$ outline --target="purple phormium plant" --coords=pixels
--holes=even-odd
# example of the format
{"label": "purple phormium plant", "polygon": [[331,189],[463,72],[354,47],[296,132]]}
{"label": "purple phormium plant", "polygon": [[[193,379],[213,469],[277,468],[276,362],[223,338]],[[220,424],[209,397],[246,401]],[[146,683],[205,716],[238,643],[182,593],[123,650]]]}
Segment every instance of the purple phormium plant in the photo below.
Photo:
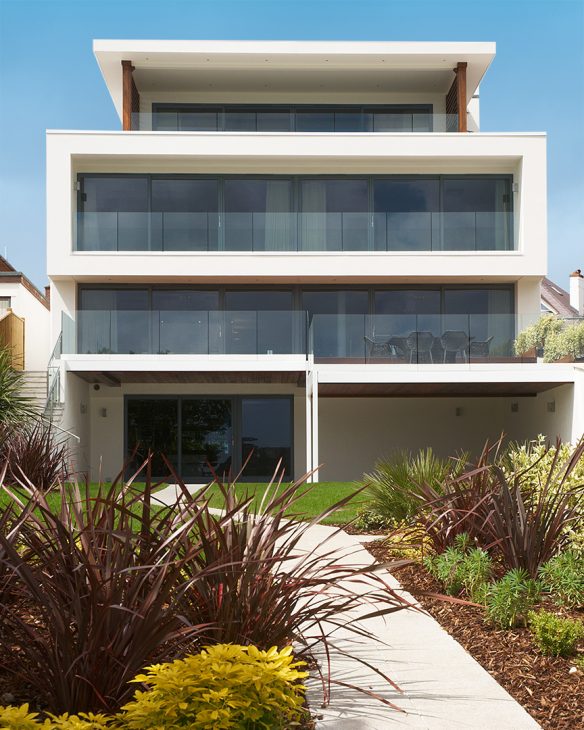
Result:
{"label": "purple phormium plant", "polygon": [[316,657],[316,650],[323,647],[327,662],[320,669],[325,703],[331,693],[330,658],[335,631],[343,627],[357,636],[372,637],[347,614],[359,607],[362,620],[391,613],[409,605],[387,583],[380,572],[384,566],[351,565],[337,549],[310,546],[305,539],[309,528],[347,503],[346,497],[316,519],[299,522],[289,513],[300,497],[313,487],[304,485],[306,477],[280,490],[269,491],[256,514],[250,510],[251,497],[236,498],[234,484],[218,485],[224,501],[220,515],[209,509],[208,487],[191,494],[168,465],[178,494],[170,504],[162,504],[157,496],[159,484],[152,483],[150,455],[136,473],[146,473],[143,489],[119,475],[112,485],[101,485],[93,497],[89,485],[62,484],[49,496],[22,479],[18,490],[3,487],[18,520],[11,540],[0,533],[1,562],[9,573],[11,588],[27,608],[25,613],[3,611],[9,636],[0,639],[0,653],[12,651],[16,644],[25,658],[27,683],[33,684],[53,712],[116,709],[133,691],[128,683],[148,662],[172,659],[186,650],[193,651],[204,643],[229,641],[279,647],[293,644],[304,658]]}

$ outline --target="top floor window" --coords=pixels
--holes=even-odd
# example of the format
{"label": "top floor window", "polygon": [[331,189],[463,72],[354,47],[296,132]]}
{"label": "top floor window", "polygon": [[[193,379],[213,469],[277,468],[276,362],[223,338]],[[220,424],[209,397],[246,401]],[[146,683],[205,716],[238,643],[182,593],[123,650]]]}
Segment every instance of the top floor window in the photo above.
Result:
{"label": "top floor window", "polygon": [[246,105],[238,104],[218,105],[196,104],[173,104],[153,103],[151,114],[143,113],[137,115],[133,129],[151,129],[155,131],[217,131],[240,132],[335,132],[340,133],[363,132],[420,132],[447,131],[456,125],[455,115],[434,114],[432,104],[400,105]]}

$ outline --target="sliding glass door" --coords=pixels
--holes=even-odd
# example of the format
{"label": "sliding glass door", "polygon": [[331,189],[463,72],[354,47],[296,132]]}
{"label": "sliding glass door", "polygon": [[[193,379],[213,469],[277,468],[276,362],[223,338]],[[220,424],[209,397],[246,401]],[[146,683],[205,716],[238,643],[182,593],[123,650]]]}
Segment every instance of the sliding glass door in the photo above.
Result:
{"label": "sliding glass door", "polygon": [[205,483],[213,479],[213,472],[221,478],[236,474],[247,461],[243,481],[267,481],[272,477],[279,463],[279,471],[284,470],[286,478],[291,478],[293,438],[292,399],[287,396],[214,397],[194,396],[131,396],[126,398],[126,449],[132,473],[139,469],[149,451],[153,452],[152,472],[155,478],[169,478],[169,469],[161,455],[165,456],[175,470],[186,483]]}

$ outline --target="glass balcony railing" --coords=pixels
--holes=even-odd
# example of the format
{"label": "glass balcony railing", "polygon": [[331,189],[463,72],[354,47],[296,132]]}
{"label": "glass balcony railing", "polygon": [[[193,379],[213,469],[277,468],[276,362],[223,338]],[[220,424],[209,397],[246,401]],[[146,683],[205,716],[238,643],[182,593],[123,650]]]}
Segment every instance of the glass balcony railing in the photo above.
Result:
{"label": "glass balcony railing", "polygon": [[147,212],[81,212],[77,213],[76,250],[81,251],[385,251],[505,251],[514,249],[513,212],[502,211],[412,212],[279,212]]}
{"label": "glass balcony railing", "polygon": [[385,111],[381,110],[351,111],[327,111],[303,112],[280,110],[260,110],[224,111],[213,109],[199,111],[179,108],[175,109],[133,113],[131,119],[132,131],[185,132],[274,133],[439,133],[458,131],[458,115],[434,113],[426,111]]}
{"label": "glass balcony railing", "polygon": [[68,340],[70,348],[80,354],[127,354],[260,355],[298,354],[307,355],[307,315],[303,311],[204,311],[84,310],[77,312],[77,344]]}
{"label": "glass balcony railing", "polygon": [[462,365],[535,361],[535,355],[517,356],[513,346],[517,333],[536,321],[540,315],[488,314],[309,314],[305,311],[205,311],[83,310],[77,312],[76,323],[68,319],[67,332],[63,331],[63,352],[99,355],[122,354],[189,355],[301,355],[322,363],[360,363],[408,365]]}
{"label": "glass balcony railing", "polygon": [[514,353],[514,342],[518,326],[522,328],[538,317],[519,318],[513,314],[387,314],[365,315],[322,314],[313,316],[310,327],[309,345],[315,361],[328,362],[350,361],[379,363],[412,364],[465,364],[487,362],[506,362],[521,361]]}

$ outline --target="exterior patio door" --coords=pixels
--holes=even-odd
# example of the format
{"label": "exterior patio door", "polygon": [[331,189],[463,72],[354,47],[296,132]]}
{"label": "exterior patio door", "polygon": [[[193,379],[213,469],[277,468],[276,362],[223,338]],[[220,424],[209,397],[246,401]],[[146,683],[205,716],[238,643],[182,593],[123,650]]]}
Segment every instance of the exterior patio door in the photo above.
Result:
{"label": "exterior patio door", "polygon": [[135,473],[144,461],[149,450],[153,452],[152,473],[155,478],[168,478],[169,471],[162,454],[186,483],[204,483],[213,479],[213,473],[222,478],[237,474],[248,460],[241,480],[248,481],[265,481],[270,479],[279,463],[287,478],[292,476],[292,400],[289,396],[221,397],[187,396],[126,397],[126,451],[129,462],[128,473]]}

